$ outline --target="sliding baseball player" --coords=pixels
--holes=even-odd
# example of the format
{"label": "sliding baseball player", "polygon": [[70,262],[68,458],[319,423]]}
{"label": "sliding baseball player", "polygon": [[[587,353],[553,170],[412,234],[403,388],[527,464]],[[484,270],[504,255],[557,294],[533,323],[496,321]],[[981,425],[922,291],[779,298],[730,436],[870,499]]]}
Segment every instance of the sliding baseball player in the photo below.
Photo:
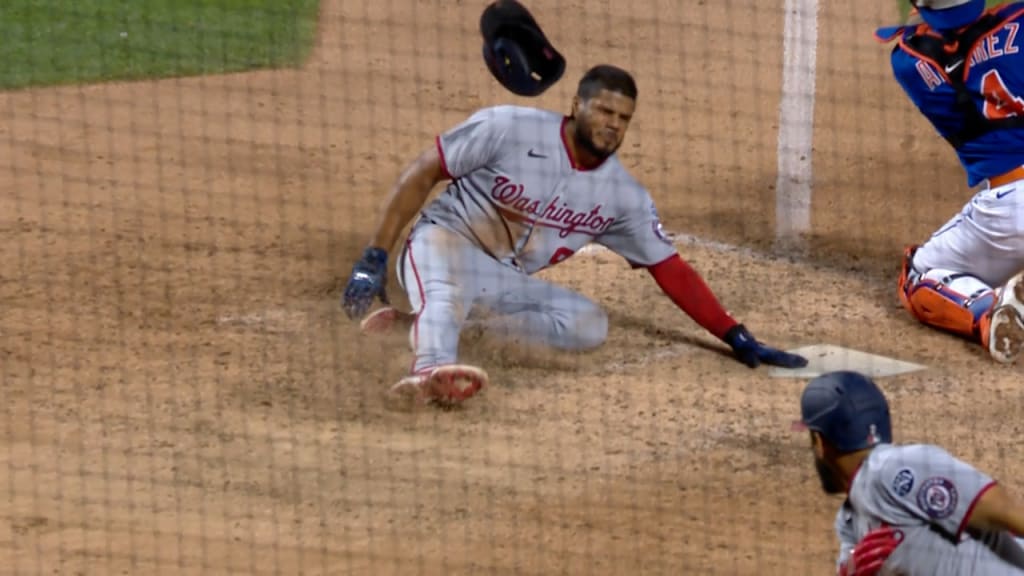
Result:
{"label": "sliding baseball player", "polygon": [[[458,343],[462,331],[470,322],[507,341],[575,351],[591,350],[605,342],[609,318],[598,304],[576,292],[535,277],[535,273],[563,262],[592,242],[618,253],[635,268],[646,269],[669,298],[698,323],[730,346],[739,360],[751,367],[767,364],[789,367],[805,366],[807,359],[761,344],[724,309],[698,273],[682,259],[662,229],[651,195],[623,167],[616,155],[635,110],[637,91],[632,75],[618,67],[604,65],[592,67],[580,80],[570,116],[516,105],[483,108],[444,133],[402,173],[368,247],[354,267],[343,297],[343,307],[351,318],[363,318],[376,297],[387,303],[385,288],[387,257],[407,222],[420,213],[397,257],[397,276],[414,310],[406,314],[388,306],[365,318],[362,328],[373,333],[397,324],[408,326],[415,357],[409,374],[391,389],[392,394],[447,405],[462,403],[488,384],[486,370],[458,362]],[[431,188],[444,179],[450,181],[441,196],[422,209]]]}

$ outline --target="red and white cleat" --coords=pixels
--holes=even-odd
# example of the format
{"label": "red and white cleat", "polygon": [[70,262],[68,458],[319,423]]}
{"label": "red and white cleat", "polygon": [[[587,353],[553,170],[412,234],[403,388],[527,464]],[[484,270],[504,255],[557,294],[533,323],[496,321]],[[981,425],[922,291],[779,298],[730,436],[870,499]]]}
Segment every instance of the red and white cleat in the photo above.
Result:
{"label": "red and white cleat", "polygon": [[432,404],[447,408],[458,406],[475,395],[488,384],[489,376],[482,369],[466,365],[447,365],[435,368],[427,372],[407,376],[391,387],[388,393],[390,397],[425,404]]}
{"label": "red and white cleat", "polygon": [[376,334],[383,333],[388,331],[397,324],[407,329],[411,326],[415,318],[413,314],[401,311],[392,307],[384,307],[375,311],[364,318],[360,324],[360,330],[365,334]]}

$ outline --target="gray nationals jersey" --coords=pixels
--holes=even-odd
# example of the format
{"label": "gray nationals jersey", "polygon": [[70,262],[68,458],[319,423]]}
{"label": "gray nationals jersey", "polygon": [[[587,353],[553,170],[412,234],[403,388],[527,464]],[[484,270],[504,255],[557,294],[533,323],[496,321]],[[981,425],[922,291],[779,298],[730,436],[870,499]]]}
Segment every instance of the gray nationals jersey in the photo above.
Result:
{"label": "gray nationals jersey", "polygon": [[838,512],[835,526],[840,542],[839,565],[848,560],[856,543],[870,531],[885,524],[903,531],[904,538],[883,566],[881,575],[919,576],[970,575],[977,576],[1024,575],[1024,549],[1011,534],[1003,532],[978,532],[967,528],[967,522],[974,505],[984,492],[996,484],[993,479],[935,445],[902,445],[880,444],[870,453],[854,476],[848,497]]}
{"label": "gray nationals jersey", "polygon": [[464,236],[495,259],[529,274],[562,262],[592,241],[611,249],[636,267],[654,265],[677,253],[663,232],[652,199],[613,154],[597,167],[586,171],[574,163],[561,133],[567,119],[558,113],[531,108],[507,105],[481,109],[436,139],[445,174],[452,180],[438,198],[424,209],[422,217]]}

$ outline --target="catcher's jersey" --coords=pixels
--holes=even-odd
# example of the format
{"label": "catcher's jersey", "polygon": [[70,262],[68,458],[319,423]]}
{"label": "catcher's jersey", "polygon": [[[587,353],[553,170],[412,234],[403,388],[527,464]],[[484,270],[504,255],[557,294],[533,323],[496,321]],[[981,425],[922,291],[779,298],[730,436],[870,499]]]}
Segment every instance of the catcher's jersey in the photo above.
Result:
{"label": "catcher's jersey", "polygon": [[437,147],[447,174],[452,180],[438,198],[424,209],[421,217],[461,234],[497,260],[530,274],[563,261],[592,241],[611,249],[634,266],[648,266],[661,262],[677,252],[663,232],[652,200],[646,189],[629,174],[614,154],[594,169],[586,170],[574,165],[561,134],[566,118],[559,114],[533,108],[505,105],[481,109],[437,138]]}
{"label": "catcher's jersey", "polygon": [[1004,532],[970,533],[966,528],[967,518],[978,498],[995,483],[993,479],[934,445],[900,445],[882,444],[875,448],[864,461],[854,477],[848,497],[837,514],[835,527],[840,543],[838,565],[848,560],[856,543],[870,531],[884,524],[898,528],[903,532],[905,538],[888,559],[880,574],[907,576],[949,576],[970,574],[975,576],[1024,575],[1024,550],[1013,536]]}
{"label": "catcher's jersey", "polygon": [[[1024,32],[1020,27],[1024,21],[1024,3],[1013,3],[1000,8],[998,13],[1008,19],[990,37],[981,40],[968,59],[965,87],[974,95],[974,105],[989,118],[1024,116]],[[948,83],[944,71],[913,55],[897,45],[891,55],[891,66],[896,79],[913,103],[943,137],[955,134],[964,124],[963,114],[957,111],[957,93]],[[1024,164],[1024,127],[993,131],[963,145],[957,153],[966,172],[969,186],[974,186],[985,179],[1003,174]],[[911,34],[915,27],[905,29],[904,36]]]}

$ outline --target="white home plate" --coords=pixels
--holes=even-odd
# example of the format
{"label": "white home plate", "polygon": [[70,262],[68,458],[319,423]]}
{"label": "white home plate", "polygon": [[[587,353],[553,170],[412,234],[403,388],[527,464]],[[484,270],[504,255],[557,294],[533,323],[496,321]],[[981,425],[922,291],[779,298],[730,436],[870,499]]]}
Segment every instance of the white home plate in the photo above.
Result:
{"label": "white home plate", "polygon": [[813,378],[828,372],[840,370],[853,370],[871,377],[883,377],[923,370],[928,367],[887,357],[832,345],[814,345],[786,351],[799,354],[808,359],[808,366],[797,369],[788,369],[772,366],[768,375],[775,377],[794,377]]}

